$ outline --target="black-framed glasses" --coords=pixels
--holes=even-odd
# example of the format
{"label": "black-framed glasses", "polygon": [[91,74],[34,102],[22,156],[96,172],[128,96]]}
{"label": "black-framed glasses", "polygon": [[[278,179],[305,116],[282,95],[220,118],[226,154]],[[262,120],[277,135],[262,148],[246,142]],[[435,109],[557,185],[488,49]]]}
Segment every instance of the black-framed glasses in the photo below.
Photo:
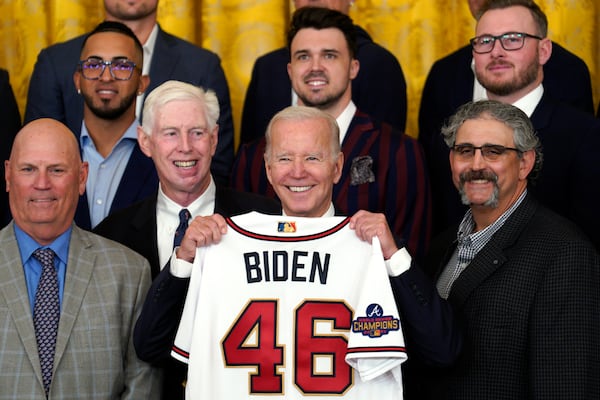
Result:
{"label": "black-framed glasses", "polygon": [[112,78],[116,80],[123,80],[123,81],[131,79],[133,72],[136,67],[135,63],[126,59],[104,60],[96,58],[91,58],[79,61],[79,68],[84,78],[90,80],[99,80],[108,65]]}
{"label": "black-framed glasses", "polygon": [[508,151],[514,151],[520,154],[522,153],[519,149],[515,148],[506,147],[501,145],[489,144],[485,144],[481,146],[475,146],[471,144],[461,144],[455,145],[451,149],[457,157],[463,160],[470,160],[474,157],[476,150],[480,150],[483,158],[488,161],[496,161],[504,154]]}
{"label": "black-framed glasses", "polygon": [[490,53],[493,50],[496,40],[499,40],[503,49],[507,51],[514,51],[523,48],[525,42],[525,38],[531,38],[539,40],[543,39],[542,37],[520,32],[509,32],[496,36],[492,35],[482,35],[470,39],[470,43],[474,52],[480,54]]}

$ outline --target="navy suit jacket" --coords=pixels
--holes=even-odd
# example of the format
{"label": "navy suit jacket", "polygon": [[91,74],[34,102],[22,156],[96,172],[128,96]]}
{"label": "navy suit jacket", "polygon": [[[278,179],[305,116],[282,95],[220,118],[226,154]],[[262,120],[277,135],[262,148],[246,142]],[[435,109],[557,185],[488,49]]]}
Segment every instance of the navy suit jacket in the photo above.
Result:
{"label": "navy suit jacket", "polygon": [[[384,214],[393,234],[404,241],[409,252],[417,259],[425,254],[430,233],[431,204],[429,183],[422,148],[416,140],[404,134],[397,132],[388,124],[377,122],[368,115],[357,109],[342,143],[341,149],[344,155],[344,164],[340,180],[333,188],[333,205],[343,215],[352,215],[361,209]],[[263,156],[266,142],[263,137],[241,147],[238,151],[232,174],[232,187],[240,190],[275,197],[275,193],[267,178]],[[353,178],[353,174],[359,175],[373,173],[372,181]]]}
{"label": "navy suit jacket", "polygon": [[[125,208],[157,192],[159,182],[157,173],[152,159],[144,154],[141,150],[138,143],[136,142],[128,161],[124,172],[110,207],[109,216],[114,212]],[[92,228],[87,194],[86,191],[79,199],[78,205],[76,210],[75,219],[76,224],[80,227],[88,230]]]}
{"label": "navy suit jacket", "polygon": [[[149,261],[153,280],[157,277],[161,271],[158,252],[156,211],[157,191],[152,195],[144,200],[109,216],[94,229],[95,233],[118,242],[130,248],[145,257]],[[277,214],[281,213],[281,207],[274,200],[251,194],[242,193],[217,185],[214,212],[226,216],[231,216],[256,210],[264,213]],[[168,356],[161,360],[145,358],[149,361],[157,362],[164,367],[165,373],[162,396],[163,400],[184,399],[184,388],[181,383],[186,380],[187,366]],[[168,330],[161,326],[159,330],[161,335],[172,334],[174,338],[180,315],[183,309],[183,299],[180,310],[175,310],[172,317],[173,327]],[[149,303],[154,307],[169,307],[170,301],[163,304],[162,300]],[[147,336],[150,332],[143,330],[136,335]],[[181,294],[185,300],[186,289]]]}
{"label": "navy suit jacket", "polygon": [[[448,158],[449,151],[441,135],[441,127],[452,114],[463,104],[472,100],[474,81],[474,76],[471,66],[472,55],[470,47],[465,47],[436,62],[429,73],[423,92],[419,117],[419,141],[422,145],[425,153],[432,185],[433,213],[433,234],[439,233],[462,218],[466,208],[460,204],[460,198],[452,182]],[[582,135],[575,130],[590,131],[590,116],[593,112],[592,94],[589,72],[584,62],[558,45],[554,43],[552,56],[544,68],[544,99],[538,107],[546,108],[550,97],[567,102],[586,111],[580,113],[570,108],[564,111],[559,111],[553,118],[553,123],[564,121],[559,127],[548,127],[544,133],[538,132],[546,152],[560,150],[560,147],[548,148],[543,138],[553,132],[566,143],[571,141],[573,136]],[[534,120],[534,127],[539,131],[540,127]],[[543,113],[537,109],[533,116]],[[562,210],[554,208],[557,212],[565,214]],[[538,196],[543,202],[546,198]],[[570,121],[571,117],[578,121]]]}
{"label": "navy suit jacket", "polygon": [[8,71],[0,68],[0,125],[1,129],[0,152],[0,227],[4,227],[11,219],[10,215],[6,185],[4,178],[4,161],[9,158],[14,139],[21,126],[21,118],[17,103],[12,88],[10,84]]}
{"label": "navy suit jacket", "polygon": [[[393,54],[373,41],[366,31],[355,25],[358,49],[356,56],[361,66],[358,75],[352,82],[352,98],[357,107],[378,120],[386,122],[395,127],[399,133],[405,131],[407,108],[406,82],[400,64]],[[286,65],[290,62],[289,48],[282,48],[258,57],[254,65],[250,82],[246,94],[242,117],[241,142],[248,143],[263,136],[270,120],[275,113],[292,104],[292,89]]]}
{"label": "navy suit jacket", "polygon": [[[465,328],[463,351],[456,364],[448,369],[431,368],[420,371],[421,389],[431,394],[422,394],[414,399],[600,399],[600,320],[597,313],[600,308],[600,258],[594,248],[573,224],[539,204],[530,193],[524,200],[454,282],[448,299]],[[427,259],[424,265],[429,275],[437,279],[456,247],[457,226],[434,239]]]}
{"label": "navy suit jacket", "polygon": [[[223,182],[227,181],[233,159],[233,124],[229,91],[224,72],[221,66],[219,57],[215,54],[165,32],[159,27],[150,69],[150,84],[146,92],[146,96],[156,87],[168,80],[177,80],[214,90],[218,98],[220,106],[219,135],[217,150],[211,165],[211,169],[216,180]],[[85,34],[68,41],[50,46],[40,52],[31,77],[25,114],[25,122],[44,117],[54,118],[64,123],[79,137],[83,115],[83,99],[76,91],[73,80],[73,75],[76,70]]]}

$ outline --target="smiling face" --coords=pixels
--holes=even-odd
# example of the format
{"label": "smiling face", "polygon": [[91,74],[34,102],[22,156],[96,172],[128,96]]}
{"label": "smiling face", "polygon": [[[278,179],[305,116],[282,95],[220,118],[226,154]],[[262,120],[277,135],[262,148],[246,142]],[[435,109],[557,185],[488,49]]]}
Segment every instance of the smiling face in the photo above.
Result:
{"label": "smiling face", "polygon": [[[491,52],[483,54],[473,53],[475,72],[478,80],[487,90],[489,98],[509,103],[513,103],[537,87],[543,81],[543,72],[542,67],[547,61],[551,54],[551,41],[546,38],[539,40],[527,37],[522,48],[518,50],[508,51],[503,49],[499,40],[495,42]],[[523,6],[514,6],[502,9],[494,9],[486,11],[477,22],[476,36],[487,35],[499,35],[509,32],[516,32],[539,35],[531,12]]]}
{"label": "smiling face", "polygon": [[[495,216],[494,220],[513,204],[525,189],[527,184],[527,177],[532,169],[535,158],[535,154],[533,150],[522,153],[520,157],[516,151],[507,151],[494,161],[488,161],[484,159],[480,151],[476,150],[474,156],[468,160],[464,160],[454,151],[450,151],[450,162],[454,184],[458,188],[464,203],[470,206],[474,215],[479,212],[492,212]],[[470,144],[477,147],[487,144],[499,145],[509,148],[515,148],[512,129],[506,125],[494,119],[483,116],[476,119],[469,119],[464,122],[457,131],[455,145]]]}
{"label": "smiling face", "polygon": [[106,67],[99,79],[95,80],[85,79],[79,70],[74,73],[74,82],[77,89],[81,91],[84,101],[84,119],[95,116],[99,118],[113,120],[125,115],[130,118],[135,118],[135,101],[138,94],[144,92],[149,82],[148,76],[141,76],[142,60],[142,55],[136,48],[134,40],[126,35],[114,32],[100,32],[89,37],[81,53],[81,60],[92,58],[107,61],[122,59],[133,61],[136,65],[131,78],[127,80],[115,80],[109,70],[109,66]]}
{"label": "smiling face", "polygon": [[268,178],[282,203],[282,208],[287,216],[320,217],[328,210],[332,200],[333,185],[339,181],[343,164],[343,153],[333,154],[333,148],[330,129],[326,120],[322,118],[298,120],[278,120],[272,126],[269,152],[265,156],[265,164]]}
{"label": "smiling face", "polygon": [[218,125],[209,130],[203,105],[198,100],[173,100],[163,105],[155,111],[155,118],[152,132],[148,135],[138,127],[138,138],[142,151],[154,161],[163,191],[167,196],[182,206],[186,206],[201,195],[206,189],[210,182],[210,163],[216,149],[218,137]]}
{"label": "smiling face", "polygon": [[11,213],[16,224],[40,244],[44,245],[50,243],[69,228],[73,219],[80,195],[84,193],[87,176],[87,163],[81,163],[78,145],[72,132],[59,122],[49,119],[38,119],[25,126],[15,138],[10,160],[5,162],[5,175],[9,196]]}
{"label": "smiling face", "polygon": [[328,28],[319,30],[311,28],[306,28],[298,31],[290,45],[291,61],[288,65],[288,71],[293,89],[298,95],[300,104],[318,108],[337,118],[351,100],[351,80],[355,78],[359,69],[358,61],[352,58],[344,34],[337,28]]}

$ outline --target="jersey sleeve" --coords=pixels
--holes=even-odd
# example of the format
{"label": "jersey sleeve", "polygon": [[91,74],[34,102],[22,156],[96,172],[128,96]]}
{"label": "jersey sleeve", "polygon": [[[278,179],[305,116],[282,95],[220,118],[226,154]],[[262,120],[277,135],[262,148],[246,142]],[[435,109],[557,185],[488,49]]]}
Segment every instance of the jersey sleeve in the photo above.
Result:
{"label": "jersey sleeve", "polygon": [[362,380],[367,381],[378,377],[389,372],[401,383],[400,365],[407,359],[399,315],[387,273],[379,241],[374,237],[373,242],[373,252],[369,261],[360,290],[360,295],[349,335],[348,349],[345,361],[358,372]]}
{"label": "jersey sleeve", "polygon": [[191,274],[190,281],[183,312],[177,332],[174,344],[171,351],[172,357],[184,363],[189,363],[189,358],[191,349],[194,327],[194,323],[199,299],[202,274],[202,268],[205,252],[200,247],[196,252]]}

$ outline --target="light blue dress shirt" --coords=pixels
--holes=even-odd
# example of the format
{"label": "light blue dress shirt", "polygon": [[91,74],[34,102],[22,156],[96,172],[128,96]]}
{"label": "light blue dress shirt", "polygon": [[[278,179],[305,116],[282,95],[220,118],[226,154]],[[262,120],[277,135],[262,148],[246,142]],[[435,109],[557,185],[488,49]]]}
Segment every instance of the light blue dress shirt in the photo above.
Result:
{"label": "light blue dress shirt", "polygon": [[136,119],[126,131],[121,138],[115,145],[110,154],[105,158],[99,154],[94,143],[87,130],[85,123],[82,123],[82,129],[80,139],[80,144],[82,151],[82,158],[89,163],[89,172],[86,187],[86,191],[90,213],[91,227],[93,228],[105,218],[109,214],[112,203],[132,152],[137,142],[137,130],[138,122]]}
{"label": "light blue dress shirt", "polygon": [[47,246],[41,246],[32,238],[15,224],[14,227],[15,234],[18,245],[23,266],[32,315],[35,302],[35,296],[37,288],[42,271],[42,266],[40,262],[32,256],[33,252],[39,248],[50,248],[55,252],[56,256],[54,262],[57,273],[59,289],[59,297],[60,305],[62,306],[64,288],[70,240],[72,229],[71,227],[57,238],[54,242]]}

